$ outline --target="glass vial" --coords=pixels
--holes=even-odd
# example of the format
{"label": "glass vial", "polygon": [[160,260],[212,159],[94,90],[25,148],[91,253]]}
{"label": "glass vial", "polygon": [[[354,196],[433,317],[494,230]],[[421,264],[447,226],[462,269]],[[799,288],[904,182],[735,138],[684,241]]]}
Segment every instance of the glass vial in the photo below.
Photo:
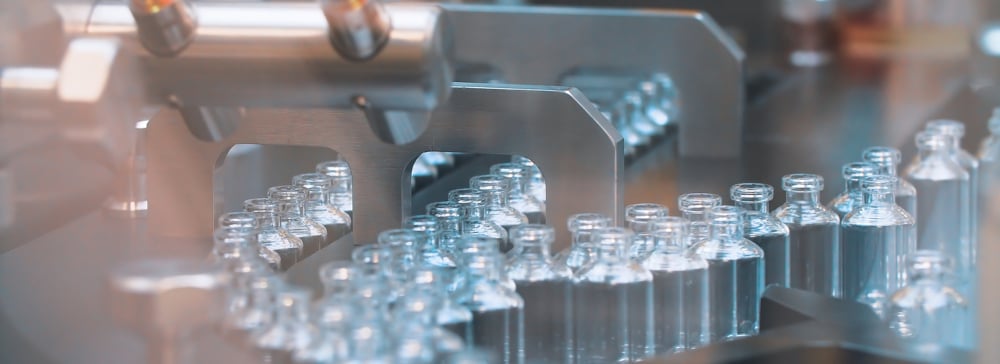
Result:
{"label": "glass vial", "polygon": [[844,191],[832,200],[827,206],[836,212],[841,219],[856,208],[862,204],[862,197],[861,180],[866,177],[880,174],[880,170],[878,166],[869,162],[853,162],[842,165],[842,173],[845,183],[845,187]]}
{"label": "glass vial", "polygon": [[597,230],[611,226],[611,219],[605,215],[594,213],[582,213],[573,215],[567,220],[567,227],[572,236],[571,244],[562,251],[556,255],[554,259],[557,265],[566,266],[575,276],[585,266],[591,263],[596,257],[596,247],[593,233]]}
{"label": "glass vial", "polygon": [[427,214],[435,217],[438,221],[438,244],[442,253],[451,257],[457,264],[458,260],[458,251],[457,242],[461,237],[462,213],[462,209],[459,204],[449,201],[430,203],[426,207]]}
{"label": "glass vial", "polygon": [[916,217],[917,239],[917,249],[939,250],[956,260],[956,271],[963,279],[973,266],[974,260],[972,243],[970,237],[970,211],[969,190],[970,176],[955,160],[952,156],[954,137],[950,135],[924,131],[917,134],[916,141],[919,153],[918,160],[907,169],[907,178],[917,187],[917,213]]}
{"label": "glass vial", "polygon": [[332,181],[328,176],[318,173],[307,173],[294,176],[292,184],[306,190],[306,199],[304,203],[304,211],[306,217],[324,226],[327,232],[327,238],[322,246],[328,245],[350,232],[351,217],[328,201],[329,191],[332,186]]}
{"label": "glass vial", "polygon": [[482,253],[466,256],[464,260],[465,274],[465,283],[459,295],[459,301],[472,312],[472,335],[469,341],[472,346],[480,347],[492,352],[501,364],[524,363],[524,301],[516,292],[499,283],[503,267],[501,255]]}
{"label": "glass vial", "polygon": [[[868,148],[863,151],[862,156],[863,161],[874,163],[880,167],[880,174],[892,176],[897,176],[897,171],[902,158],[899,150],[889,147],[878,146]],[[896,204],[903,208],[912,216],[917,216],[917,192],[915,187],[910,182],[900,177],[894,193],[896,200]]]}
{"label": "glass vial", "polygon": [[418,249],[421,255],[421,261],[425,264],[440,268],[453,269],[457,266],[451,255],[445,253],[440,244],[440,235],[439,228],[440,224],[435,216],[427,215],[414,215],[405,219],[403,224],[404,228],[409,229],[415,232],[422,234],[423,242]]}
{"label": "glass vial", "polygon": [[527,176],[529,172],[526,167],[513,163],[501,163],[493,165],[490,169],[490,173],[501,176],[507,180],[509,185],[508,194],[509,205],[524,214],[527,218],[529,223],[536,224],[545,224],[545,205],[534,196],[528,192],[528,180]]}
{"label": "glass vial", "polygon": [[554,229],[546,225],[529,224],[516,227],[511,230],[511,239],[516,247],[515,254],[508,259],[507,276],[515,282],[517,293],[524,299],[525,335],[525,359],[527,363],[565,363],[571,361],[572,335],[572,273],[567,267],[556,265],[551,258],[550,249],[554,239]]}
{"label": "glass vial", "polygon": [[323,174],[331,178],[331,185],[329,192],[328,201],[338,209],[353,217],[353,195],[352,174],[349,166],[346,161],[338,160],[319,163],[316,167],[316,172]]}
{"label": "glass vial", "polygon": [[625,213],[626,227],[632,230],[636,235],[633,242],[630,246],[629,253],[630,258],[638,262],[643,261],[653,249],[653,245],[652,238],[650,234],[650,222],[655,219],[661,217],[669,216],[669,209],[663,205],[652,203],[641,203],[626,206]]}
{"label": "glass vial", "polygon": [[259,227],[258,236],[258,242],[264,247],[273,251],[279,255],[281,264],[280,271],[286,271],[297,262],[302,254],[303,246],[302,240],[281,227],[278,222],[278,205],[275,201],[265,198],[257,198],[244,201],[244,210],[255,215]]}
{"label": "glass vial", "polygon": [[[970,249],[974,251],[978,240],[979,226],[979,193],[980,165],[977,159],[961,147],[961,141],[965,133],[965,127],[963,123],[953,120],[936,120],[928,122],[926,127],[927,131],[951,136],[951,144],[947,147],[953,160],[963,168],[969,175],[968,197],[966,197],[968,212],[968,233]],[[964,270],[971,270],[972,266],[965,266]],[[958,272],[964,276],[969,272]],[[973,260],[962,264],[975,262]],[[973,259],[976,254],[972,253]]]}
{"label": "glass vial", "polygon": [[507,252],[512,248],[509,244],[506,229],[489,220],[485,217],[486,195],[482,192],[478,190],[470,188],[451,190],[448,195],[450,201],[457,203],[462,209],[462,216],[463,222],[461,226],[461,232],[463,236],[478,236],[496,239],[499,241],[501,252]]}
{"label": "glass vial", "polygon": [[509,188],[509,184],[507,180],[498,175],[481,175],[470,178],[470,187],[483,192],[486,198],[485,215],[486,219],[504,228],[509,233],[511,228],[528,223],[527,217],[522,213],[509,205],[507,192]]}
{"label": "glass vial", "polygon": [[539,201],[544,204],[546,201],[546,185],[542,173],[532,160],[523,156],[515,155],[511,157],[511,162],[525,167],[527,171],[525,188],[528,193],[533,196]]}
{"label": "glass vial", "polygon": [[689,240],[691,244],[700,242],[709,238],[709,223],[707,219],[707,214],[710,209],[722,205],[722,198],[718,195],[707,193],[689,193],[678,196],[678,206],[683,217],[689,220],[690,224],[690,228],[689,232],[690,236]]}
{"label": "glass vial", "polygon": [[903,265],[905,255],[915,250],[915,220],[901,207],[897,205],[893,194],[898,184],[896,176],[878,175],[862,179],[863,204],[847,215],[841,223],[842,244],[842,278],[843,298],[867,304],[873,308],[877,314],[884,315],[889,294],[900,288],[904,281],[905,273]]}
{"label": "glass vial", "polygon": [[790,267],[790,245],[789,228],[781,221],[768,213],[769,209],[768,204],[773,198],[773,189],[770,185],[759,183],[742,183],[731,186],[730,194],[735,206],[744,210],[744,237],[761,247],[765,253],[766,270],[765,275],[765,285],[776,284],[785,287],[789,287]]}
{"label": "glass vial", "polygon": [[248,212],[230,212],[224,214],[219,217],[218,222],[219,227],[234,232],[251,240],[250,244],[256,246],[258,250],[257,254],[271,269],[276,271],[281,269],[281,257],[275,252],[265,247],[258,242],[259,228],[259,224],[255,215]]}
{"label": "glass vial", "polygon": [[948,347],[969,349],[973,347],[969,302],[954,288],[947,284],[953,274],[950,260],[939,251],[919,250],[907,256],[907,284],[892,295],[887,317],[890,328],[905,340],[914,344],[920,349],[933,351]]}
{"label": "glass vial", "polygon": [[836,297],[840,297],[840,255],[839,218],[836,213],[821,204],[818,198],[825,185],[822,176],[811,174],[792,174],[782,177],[783,188],[786,192],[786,203],[774,210],[772,214],[789,227],[789,264],[789,287]]}
{"label": "glass vial", "polygon": [[652,221],[652,235],[654,247],[649,257],[641,263],[653,276],[653,293],[654,351],[656,355],[668,354],[693,349],[707,344],[709,337],[708,323],[709,319],[707,308],[709,304],[708,293],[708,263],[703,258],[688,251],[688,233],[689,221],[680,217],[662,217]]}
{"label": "glass vial", "polygon": [[573,287],[575,346],[575,360],[584,363],[619,363],[634,362],[653,354],[654,347],[653,338],[652,274],[642,266],[630,260],[627,252],[633,233],[625,228],[607,227],[593,232],[597,252],[595,260],[582,268],[575,278]]}
{"label": "glass vial", "polygon": [[285,286],[277,295],[275,320],[269,325],[253,336],[254,345],[260,352],[264,363],[292,363],[294,352],[306,349],[310,343],[311,339],[316,335],[316,330],[309,322],[309,308],[310,296],[309,291],[291,286]]}
{"label": "glass vial", "polygon": [[690,249],[708,262],[709,275],[710,340],[714,342],[754,335],[759,331],[759,300],[764,288],[765,263],[763,250],[752,242],[744,238],[742,216],[744,210],[731,206],[716,206],[709,211],[710,239],[694,244]]}
{"label": "glass vial", "polygon": [[279,207],[278,218],[283,228],[303,241],[303,256],[299,259],[304,259],[319,250],[325,243],[327,236],[326,228],[319,223],[306,217],[304,205],[306,193],[303,189],[289,185],[275,186],[268,189],[268,198],[277,202]]}
{"label": "glass vial", "polygon": [[447,289],[453,284],[456,271],[427,266],[422,266],[411,271],[410,280],[408,291],[422,291],[435,292],[441,294],[441,304],[436,316],[436,324],[445,330],[464,340],[471,336],[471,327],[472,313],[458,302],[458,296]]}

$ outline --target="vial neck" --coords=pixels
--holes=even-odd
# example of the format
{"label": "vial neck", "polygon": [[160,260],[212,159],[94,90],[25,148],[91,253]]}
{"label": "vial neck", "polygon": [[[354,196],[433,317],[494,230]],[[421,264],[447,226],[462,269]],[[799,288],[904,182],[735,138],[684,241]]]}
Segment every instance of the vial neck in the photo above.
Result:
{"label": "vial neck", "polygon": [[619,262],[627,260],[626,244],[606,244],[601,244],[596,248],[598,257],[600,261],[607,263]]}
{"label": "vial neck", "polygon": [[859,179],[848,179],[845,185],[845,192],[850,195],[859,195],[862,193],[861,180]]}
{"label": "vial neck", "polygon": [[449,232],[460,232],[461,220],[457,218],[453,218],[449,217],[450,218],[440,218],[439,223],[440,233]]}
{"label": "vial neck", "polygon": [[683,217],[693,223],[698,222],[704,222],[706,219],[706,213],[703,211],[695,211],[689,210],[687,211],[682,211],[682,217]]}
{"label": "vial neck", "polygon": [[741,239],[743,235],[743,230],[741,225],[737,224],[731,224],[727,223],[725,224],[711,224],[709,228],[710,238],[713,240],[727,241],[735,239]]}
{"label": "vial neck", "polygon": [[502,190],[491,190],[485,192],[486,202],[486,208],[503,208],[507,207],[508,203],[508,198],[506,192]]}
{"label": "vial neck", "polygon": [[534,243],[521,243],[518,257],[525,260],[540,261],[544,261],[550,257],[550,245],[542,243],[536,242]]}
{"label": "vial neck", "polygon": [[509,184],[509,188],[507,192],[508,199],[515,197],[519,197],[524,195],[525,188],[525,182],[524,178],[520,177],[508,177]]}
{"label": "vial neck", "polygon": [[767,214],[768,212],[768,201],[734,201],[735,206],[747,211],[752,212]]}
{"label": "vial neck", "polygon": [[307,191],[305,204],[312,206],[316,206],[323,205],[327,204],[329,193],[325,190],[320,189],[316,190],[309,190]]}
{"label": "vial neck", "polygon": [[466,221],[470,221],[481,220],[483,217],[485,208],[481,205],[475,204],[468,204],[463,207],[463,214]]}
{"label": "vial neck", "polygon": [[895,198],[893,192],[883,192],[865,191],[863,194],[863,200],[864,204],[868,205],[881,206],[893,204],[895,203]]}
{"label": "vial neck", "polygon": [[650,227],[649,220],[645,219],[632,219],[628,221],[628,228],[631,229],[635,233],[644,233],[649,231]]}
{"label": "vial neck", "polygon": [[284,201],[279,203],[279,209],[284,217],[290,218],[294,218],[304,216],[305,214],[304,204],[299,201]]}
{"label": "vial neck", "polygon": [[897,176],[897,163],[891,162],[884,162],[879,164],[879,173],[883,175],[893,176]]}
{"label": "vial neck", "polygon": [[814,205],[819,204],[819,191],[798,192],[800,191],[788,191],[786,194],[786,203],[790,204],[801,205]]}
{"label": "vial neck", "polygon": [[268,229],[275,229],[278,225],[278,215],[273,212],[255,212],[257,222],[261,230]]}
{"label": "vial neck", "polygon": [[592,244],[592,238],[593,236],[589,230],[579,230],[572,233],[572,245],[588,245]]}
{"label": "vial neck", "polygon": [[659,238],[654,238],[655,248],[658,252],[670,254],[678,254],[686,252],[687,243],[685,238],[678,236],[679,237]]}
{"label": "vial neck", "polygon": [[950,148],[920,148],[919,151],[919,157],[921,161],[925,161],[943,157],[948,155],[951,153]]}

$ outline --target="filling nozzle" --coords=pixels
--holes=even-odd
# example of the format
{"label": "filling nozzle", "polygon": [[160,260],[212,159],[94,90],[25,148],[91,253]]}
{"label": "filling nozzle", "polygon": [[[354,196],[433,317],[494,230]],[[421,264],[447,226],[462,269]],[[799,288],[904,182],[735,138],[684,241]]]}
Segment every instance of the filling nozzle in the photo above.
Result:
{"label": "filling nozzle", "polygon": [[378,1],[372,0],[321,0],[321,6],[329,27],[328,36],[333,47],[344,58],[354,61],[363,61],[374,57],[389,40],[391,29],[391,21],[388,13]]}
{"label": "filling nozzle", "polygon": [[172,57],[177,55],[187,47],[193,40],[196,34],[197,24],[192,6],[183,0],[130,0],[129,8],[134,18],[140,41],[149,52],[160,57]]}

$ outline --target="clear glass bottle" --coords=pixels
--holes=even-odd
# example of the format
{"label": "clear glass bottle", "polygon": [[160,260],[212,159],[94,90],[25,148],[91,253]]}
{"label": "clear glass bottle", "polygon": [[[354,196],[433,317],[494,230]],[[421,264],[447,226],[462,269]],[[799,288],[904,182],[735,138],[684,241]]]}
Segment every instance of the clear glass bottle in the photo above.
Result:
{"label": "clear glass bottle", "polygon": [[567,221],[567,227],[572,236],[571,244],[556,255],[554,259],[556,265],[566,266],[575,275],[584,267],[592,262],[596,257],[596,247],[593,232],[603,228],[611,226],[611,219],[605,215],[594,213],[582,213],[571,216]]}
{"label": "clear glass bottle", "polygon": [[332,185],[329,190],[329,194],[328,201],[341,211],[342,211],[353,217],[353,193],[352,174],[349,166],[346,161],[338,160],[319,163],[316,167],[316,172],[326,175],[331,178]]}
{"label": "clear glass bottle", "polygon": [[654,335],[655,353],[659,355],[679,352],[703,346],[708,343],[709,333],[708,263],[703,258],[688,251],[688,231],[689,223],[685,218],[668,216],[655,219],[651,222],[654,247],[649,257],[642,262],[643,267],[651,272],[653,279]]}
{"label": "clear glass bottle", "polygon": [[574,279],[573,296],[575,360],[585,363],[618,363],[638,361],[653,354],[653,298],[652,273],[628,258],[628,247],[633,236],[632,232],[624,228],[609,227],[593,231],[597,254],[595,260],[581,269]]}
{"label": "clear glass bottle", "polygon": [[310,293],[306,290],[285,285],[277,295],[275,318],[269,326],[254,334],[253,339],[254,345],[260,352],[263,363],[289,363],[293,361],[294,353],[307,348],[311,340],[317,333],[315,328],[309,323],[309,307]]}
{"label": "clear glass bottle", "polygon": [[[422,243],[422,235],[409,229],[390,229],[382,232],[377,236],[378,244],[389,248],[392,254],[391,259],[387,261],[389,266],[388,271],[388,276],[394,292],[393,297],[398,298],[405,294],[405,286],[411,270],[422,264],[421,260],[422,256],[419,251],[419,247]],[[379,262],[384,265],[387,262]]]}
{"label": "clear glass bottle", "polygon": [[470,342],[472,346],[481,347],[493,353],[499,359],[499,363],[524,363],[524,301],[517,293],[500,283],[503,266],[501,255],[497,254],[480,253],[467,256],[463,259],[465,279],[465,283],[458,294],[458,301],[472,312],[472,333]]}
{"label": "clear glass bottle", "polygon": [[349,359],[345,363],[366,363],[391,364],[393,358],[390,339],[392,335],[387,326],[390,319],[387,309],[382,306],[378,294],[384,292],[384,287],[379,281],[370,279],[355,280],[355,289],[359,294],[357,305],[360,309],[357,315],[350,320],[350,324],[348,340]]}
{"label": "clear glass bottle", "polygon": [[517,254],[510,257],[507,264],[507,276],[515,281],[517,293],[524,299],[525,335],[525,358],[527,363],[564,363],[571,360],[572,338],[572,273],[567,267],[556,265],[551,258],[550,251],[554,238],[554,229],[546,225],[528,224],[511,229],[511,239],[516,247]]}
{"label": "clear glass bottle", "polygon": [[917,134],[916,141],[919,153],[919,160],[907,169],[907,177],[917,188],[916,236],[918,249],[938,250],[955,259],[957,275],[965,279],[974,265],[974,250],[970,235],[970,211],[969,190],[970,176],[952,157],[953,136],[925,131]]}
{"label": "clear glass bottle", "polygon": [[258,240],[259,226],[257,218],[254,214],[247,212],[231,212],[223,214],[219,217],[218,222],[219,227],[226,229],[252,240],[252,244],[258,247],[258,256],[272,269],[276,271],[281,269],[281,258],[277,253],[261,245]]}
{"label": "clear glass bottle", "polygon": [[642,262],[647,257],[653,248],[653,240],[650,234],[650,221],[660,217],[664,217],[669,215],[669,209],[665,206],[653,203],[640,203],[626,206],[625,213],[626,227],[632,230],[636,235],[630,247],[629,252],[630,258],[638,262]]}
{"label": "clear glass bottle", "polygon": [[827,206],[836,212],[841,219],[863,203],[862,200],[861,179],[881,173],[878,166],[869,162],[853,162],[842,165],[842,174],[845,181],[845,190],[831,201]]}
{"label": "clear glass bottle", "polygon": [[284,286],[283,281],[279,276],[272,274],[256,274],[238,277],[234,286],[234,292],[230,292],[230,303],[241,299],[245,301],[230,305],[221,325],[224,338],[239,346],[252,346],[252,335],[271,325],[275,318],[276,294]]}
{"label": "clear glass bottle", "polygon": [[449,201],[430,203],[426,207],[427,214],[433,216],[438,219],[438,228],[439,232],[438,237],[438,243],[441,250],[444,254],[451,257],[457,264],[458,256],[458,250],[457,243],[461,236],[462,214],[461,216],[462,209],[459,204]]}
{"label": "clear glass bottle", "polygon": [[788,227],[779,219],[769,214],[768,204],[773,198],[773,187],[767,184],[759,183],[742,183],[731,186],[730,196],[735,206],[744,210],[744,237],[753,242],[763,249],[766,266],[765,277],[765,286],[775,284],[785,287],[789,287],[790,269],[790,232]]}
{"label": "clear glass bottle", "polygon": [[259,227],[258,236],[258,241],[262,246],[275,252],[280,256],[281,271],[286,271],[302,257],[303,241],[280,226],[278,222],[278,203],[266,198],[257,198],[244,201],[244,210],[255,215]]}
{"label": "clear glass bottle", "polygon": [[407,292],[414,291],[427,291],[441,294],[441,301],[440,308],[436,315],[436,324],[445,330],[454,334],[463,340],[468,339],[471,335],[471,327],[472,313],[458,302],[456,294],[448,289],[453,283],[455,271],[436,267],[424,266],[414,269],[411,273]]}
{"label": "clear glass bottle", "polygon": [[[1000,107],[994,109],[991,117],[988,122],[988,128],[991,134],[983,140],[978,151],[977,155],[980,162],[980,193],[979,198],[981,202],[985,202],[989,201],[996,190],[997,181],[1000,181]],[[986,204],[980,204],[981,212],[985,210]]]}
{"label": "clear glass bottle", "polygon": [[722,199],[719,195],[707,193],[689,193],[678,196],[678,207],[683,217],[689,220],[690,224],[689,235],[690,233],[689,243],[694,244],[700,242],[709,238],[709,222],[707,219],[707,214],[712,208],[722,205]]}
{"label": "clear glass bottle", "polygon": [[877,314],[884,315],[889,294],[900,288],[905,279],[903,264],[904,257],[916,249],[915,224],[914,219],[901,207],[896,204],[894,193],[898,184],[896,176],[878,175],[862,179],[863,204],[847,215],[841,223],[842,244],[842,280],[843,298],[867,304],[873,308]]}
{"label": "clear glass bottle", "polygon": [[486,198],[485,215],[486,219],[504,228],[508,234],[511,228],[528,223],[527,216],[510,206],[507,197],[507,191],[509,187],[508,181],[499,175],[480,175],[470,178],[470,187],[483,192]]}
{"label": "clear glass bottle", "polygon": [[[978,204],[980,164],[976,158],[961,147],[961,140],[965,134],[965,125],[959,121],[951,120],[935,120],[928,122],[926,129],[931,132],[945,134],[951,136],[951,143],[948,147],[952,159],[964,169],[969,174],[968,200],[968,237],[971,251],[972,260],[964,263],[974,263],[974,259],[979,230],[979,208]],[[963,267],[967,271],[958,273],[964,277],[974,266]]]}
{"label": "clear glass bottle", "polygon": [[710,238],[691,246],[691,251],[705,259],[709,264],[710,330],[710,341],[715,342],[754,335],[759,331],[759,300],[763,292],[765,270],[764,253],[762,249],[752,242],[744,238],[742,216],[744,210],[731,206],[716,206],[707,213],[710,224]]}
{"label": "clear glass bottle", "polygon": [[329,191],[332,186],[332,180],[328,176],[318,173],[308,173],[293,176],[293,185],[306,190],[306,199],[304,203],[305,216],[310,219],[323,225],[327,233],[327,238],[322,246],[328,245],[347,234],[350,230],[351,224],[351,217],[328,202]]}
{"label": "clear glass bottle", "polygon": [[330,263],[344,263],[348,264],[335,267],[328,264],[321,268],[321,279],[324,279],[324,269],[327,278],[335,278],[331,280],[323,280],[325,289],[329,293],[321,299],[314,303],[310,320],[316,327],[317,331],[306,347],[298,350],[294,354],[295,363],[306,364],[315,364],[338,363],[348,361],[350,354],[350,344],[349,338],[351,320],[358,315],[358,309],[351,293],[337,290],[329,292],[330,284],[341,286],[347,282],[343,279],[353,274],[359,274],[352,268],[353,262],[336,261]]}
{"label": "clear glass bottle", "polygon": [[953,274],[950,260],[939,251],[927,250],[919,250],[907,256],[907,284],[892,294],[887,316],[890,328],[905,340],[914,344],[920,349],[934,351],[947,347],[967,349],[973,349],[972,325],[968,300],[955,289],[946,283],[952,279]]}
{"label": "clear glass bottle", "polygon": [[501,252],[505,252],[511,249],[508,239],[506,229],[485,218],[486,197],[484,193],[478,190],[469,188],[451,190],[448,195],[450,201],[457,203],[462,207],[462,214],[463,222],[461,226],[461,232],[463,236],[467,235],[493,238],[498,240]]}
{"label": "clear glass bottle", "polygon": [[513,163],[501,163],[491,166],[490,173],[501,176],[507,180],[509,184],[508,197],[509,205],[524,214],[527,218],[529,223],[536,224],[545,224],[545,205],[531,194],[527,192],[527,180],[526,175],[529,173],[525,167],[521,165]]}
{"label": "clear glass bottle", "polygon": [[461,339],[448,331],[437,331],[436,317],[440,304],[439,295],[433,292],[425,291],[411,291],[393,306],[391,329],[394,335],[393,350],[393,363],[431,364],[440,357],[444,357],[445,353],[439,353],[437,344],[441,341],[458,341],[456,352],[462,348]]}
{"label": "clear glass bottle", "polygon": [[512,163],[518,164],[524,166],[528,172],[525,186],[525,190],[543,204],[546,202],[546,185],[541,171],[532,160],[524,156],[514,155],[511,160]]}
{"label": "clear glass bottle", "polygon": [[813,292],[829,296],[840,297],[841,292],[840,281],[840,245],[839,228],[840,220],[837,214],[820,203],[819,196],[824,187],[824,182],[821,176],[813,174],[793,174],[782,177],[783,188],[786,192],[786,202],[773,211],[772,215],[784,223],[789,229],[789,287]]}
{"label": "clear glass bottle", "polygon": [[451,255],[445,253],[439,242],[440,236],[438,219],[430,215],[414,215],[405,219],[403,224],[404,228],[423,234],[423,243],[419,246],[419,251],[421,255],[421,261],[425,264],[441,268],[452,269],[456,268],[456,263]]}
{"label": "clear glass bottle", "polygon": [[[902,159],[900,151],[894,148],[881,146],[866,148],[862,154],[863,161],[874,163],[880,167],[880,174],[893,176],[897,176],[897,170]],[[900,177],[894,194],[896,199],[896,204],[903,208],[912,216],[917,216],[917,190],[910,182]]]}
{"label": "clear glass bottle", "polygon": [[326,243],[327,235],[325,227],[321,224],[306,217],[304,205],[306,193],[302,188],[289,185],[273,186],[268,189],[268,198],[277,202],[279,207],[278,218],[283,228],[303,241],[303,254],[300,259],[304,259],[319,250]]}

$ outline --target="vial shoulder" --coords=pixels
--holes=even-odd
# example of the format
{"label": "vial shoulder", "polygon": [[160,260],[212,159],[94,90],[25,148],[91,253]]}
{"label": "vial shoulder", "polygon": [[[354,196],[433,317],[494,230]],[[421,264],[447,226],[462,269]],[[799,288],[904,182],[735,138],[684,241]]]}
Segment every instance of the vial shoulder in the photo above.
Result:
{"label": "vial shoulder", "polygon": [[688,271],[708,268],[708,263],[700,256],[686,252],[678,253],[670,253],[670,254],[654,251],[650,256],[641,263],[643,267],[652,272],[659,271],[673,272],[680,271]]}
{"label": "vial shoulder", "polygon": [[613,285],[652,281],[652,274],[645,268],[635,263],[619,264],[606,264],[598,261],[582,268],[574,279],[574,283],[593,283],[608,284]]}
{"label": "vial shoulder", "polygon": [[865,226],[911,226],[915,224],[915,220],[908,212],[898,205],[892,205],[883,207],[861,206],[846,215],[842,221],[841,226],[849,227],[856,226],[862,227]]}
{"label": "vial shoulder", "polygon": [[508,262],[507,273],[508,278],[517,281],[547,281],[571,279],[572,275],[570,270],[551,261],[528,261],[515,257]]}
{"label": "vial shoulder", "polygon": [[952,180],[965,180],[969,179],[969,175],[961,165],[955,160],[951,158],[932,158],[914,164],[909,167],[906,172],[906,178],[911,184],[915,181],[929,180],[933,181]]}
{"label": "vial shoulder", "polygon": [[731,260],[753,258],[762,258],[764,254],[763,249],[751,241],[746,239],[736,239],[728,241],[724,241],[715,239],[710,239],[692,245],[691,252],[698,255],[706,260]]}

